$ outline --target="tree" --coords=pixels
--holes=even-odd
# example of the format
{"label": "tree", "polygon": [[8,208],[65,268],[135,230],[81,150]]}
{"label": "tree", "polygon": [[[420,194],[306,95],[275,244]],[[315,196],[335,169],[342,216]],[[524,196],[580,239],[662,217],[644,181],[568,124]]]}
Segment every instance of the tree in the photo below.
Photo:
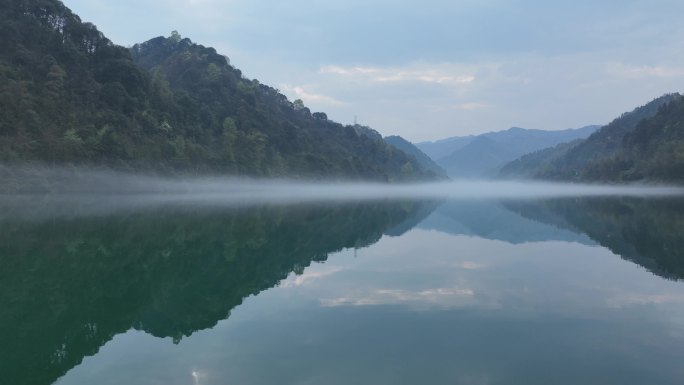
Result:
{"label": "tree", "polygon": [[317,120],[321,120],[325,121],[328,120],[327,114],[326,114],[322,112],[317,112],[312,114],[313,118]]}
{"label": "tree", "polygon": [[297,99],[293,101],[293,106],[295,110],[299,111],[304,109],[305,108],[306,108],[303,101],[301,99]]}
{"label": "tree", "polygon": [[181,41],[182,39],[182,38],[178,31],[174,30],[173,30],[169,39],[174,43],[177,43]]}

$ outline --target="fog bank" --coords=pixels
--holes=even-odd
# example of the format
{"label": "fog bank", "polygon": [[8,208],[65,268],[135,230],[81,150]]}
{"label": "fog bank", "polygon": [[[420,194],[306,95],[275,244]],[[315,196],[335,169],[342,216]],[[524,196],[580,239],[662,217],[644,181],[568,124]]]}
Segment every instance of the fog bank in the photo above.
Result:
{"label": "fog bank", "polygon": [[406,200],[539,199],[548,198],[610,196],[655,197],[684,196],[684,187],[648,186],[586,185],[520,181],[457,181],[409,184],[385,184],[379,183],[307,181],[214,177],[165,178],[157,176],[129,174],[109,171],[83,170],[56,168],[8,168],[0,168],[0,220],[15,218],[36,219],[106,215],[169,207],[175,209],[197,209],[237,208],[264,205],[285,205],[317,203]]}
{"label": "fog bank", "polygon": [[165,196],[164,200],[176,200],[200,203],[206,201],[241,204],[246,203],[268,203],[322,201],[345,201],[383,199],[453,199],[494,198],[503,199],[604,196],[659,196],[684,195],[684,187],[677,186],[625,185],[610,185],[559,183],[532,181],[459,180],[444,182],[405,184],[309,181],[278,179],[257,179],[230,177],[166,177],[130,174],[108,171],[86,170],[56,168],[52,169],[38,168],[13,169],[10,173],[6,167],[0,175],[1,191],[6,195],[28,194],[131,195],[152,195]]}

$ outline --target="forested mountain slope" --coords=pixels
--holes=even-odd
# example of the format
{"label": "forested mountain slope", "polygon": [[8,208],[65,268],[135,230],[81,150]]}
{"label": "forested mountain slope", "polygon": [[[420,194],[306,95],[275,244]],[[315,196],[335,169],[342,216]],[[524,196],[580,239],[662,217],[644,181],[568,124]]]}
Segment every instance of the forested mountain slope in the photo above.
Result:
{"label": "forested mountain slope", "polygon": [[682,117],[682,107],[684,100],[679,94],[667,94],[629,112],[625,113],[584,140],[561,145],[524,156],[502,167],[501,176],[508,177],[526,177],[555,180],[600,181],[669,180],[684,180],[681,159],[684,155]]}
{"label": "forested mountain slope", "polygon": [[386,142],[387,142],[396,148],[411,156],[415,157],[419,164],[424,168],[433,172],[440,177],[446,178],[446,171],[436,163],[427,155],[412,143],[400,136],[389,136],[384,138]]}
{"label": "forested mountain slope", "polygon": [[643,180],[684,182],[684,97],[678,97],[660,107],[657,113],[652,118],[643,120],[630,132],[625,136],[619,149],[614,155],[590,163],[585,170],[585,178],[593,180]]}
{"label": "forested mountain slope", "polygon": [[567,154],[569,150],[581,143],[583,139],[578,139],[573,141],[560,144],[556,146],[547,148],[530,153],[508,163],[501,168],[499,175],[506,178],[531,178],[548,172],[555,167],[554,163]]}
{"label": "forested mountain slope", "polygon": [[96,164],[121,169],[196,172],[217,172],[243,175],[365,179],[389,181],[432,178],[434,173],[422,169],[416,160],[391,146],[372,130],[357,126],[345,126],[328,120],[324,113],[312,113],[299,101],[291,102],[276,90],[244,77],[213,49],[194,44],[176,34],[168,38],[160,37],[128,49],[115,45],[90,23],[84,23],[58,0],[0,0],[0,161],[12,163],[32,161],[54,164]]}

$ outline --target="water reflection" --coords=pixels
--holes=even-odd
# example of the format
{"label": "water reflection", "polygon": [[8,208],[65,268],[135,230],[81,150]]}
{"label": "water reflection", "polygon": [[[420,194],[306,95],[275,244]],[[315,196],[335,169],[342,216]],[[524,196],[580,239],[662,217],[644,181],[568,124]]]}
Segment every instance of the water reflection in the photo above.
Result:
{"label": "water reflection", "polygon": [[329,253],[343,249],[364,247],[376,242],[388,228],[397,236],[404,222],[414,223],[429,213],[432,204],[416,202],[302,207],[267,207],[245,210],[170,207],[122,215],[64,217],[61,210],[56,211],[57,217],[29,215],[4,216],[0,226],[0,358],[0,371],[5,382],[15,384],[50,384],[89,355],[95,354],[102,345],[116,335],[132,328],[160,337],[172,337],[176,342],[198,330],[209,328],[228,316],[233,308],[242,303],[243,299],[276,285],[291,272],[301,273],[314,261],[325,261]]}
{"label": "water reflection", "polygon": [[152,207],[132,205],[125,199],[105,205],[79,199],[33,201],[0,201],[0,371],[8,384],[51,384],[66,373],[61,384],[161,382],[166,384],[379,383],[521,383],[676,383],[684,374],[675,358],[684,355],[684,289],[678,281],[663,280],[617,258],[614,253],[664,278],[681,279],[684,273],[684,200],[676,199],[602,198],[488,201],[458,200],[443,202],[379,202],[236,208],[188,205],[156,200]]}
{"label": "water reflection", "polygon": [[684,202],[682,198],[670,198],[650,199],[623,197],[621,198],[602,198],[558,199],[538,201],[509,201],[504,204],[507,208],[527,218],[561,229],[569,230],[579,234],[585,234],[594,241],[622,257],[640,265],[657,275],[671,279],[684,279]]}
{"label": "water reflection", "polygon": [[443,203],[424,221],[420,224],[420,228],[437,230],[448,234],[476,236],[488,239],[499,240],[514,244],[519,244],[529,242],[552,241],[556,240],[582,243],[591,245],[596,243],[582,233],[550,225],[535,218],[525,217],[507,207],[502,201],[494,200],[452,200]]}
{"label": "water reflection", "polygon": [[559,241],[528,243],[514,246],[508,243],[467,236],[455,236],[417,229],[396,238],[385,237],[369,248],[336,253],[324,264],[311,264],[301,276],[290,275],[280,286],[248,299],[233,311],[230,318],[210,330],[199,332],[175,346],[141,333],[128,333],[117,338],[68,374],[59,385],[132,383],[144,378],[171,385],[190,383],[190,372],[199,371],[205,375],[202,385],[238,384],[340,384],[359,383],[384,384],[585,384],[680,384],[684,373],[679,361],[684,352],[684,289],[680,283],[659,278],[630,263],[626,263],[603,248]]}

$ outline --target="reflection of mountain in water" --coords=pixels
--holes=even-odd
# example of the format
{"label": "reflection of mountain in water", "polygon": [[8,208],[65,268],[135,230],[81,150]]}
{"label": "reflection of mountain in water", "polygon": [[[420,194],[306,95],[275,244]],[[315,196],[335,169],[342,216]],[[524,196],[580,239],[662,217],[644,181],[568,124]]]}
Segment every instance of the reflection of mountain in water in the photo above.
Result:
{"label": "reflection of mountain in water", "polygon": [[424,221],[418,227],[433,230],[455,235],[467,235],[476,236],[488,239],[499,240],[515,244],[529,242],[550,241],[554,240],[561,241],[576,242],[586,244],[595,244],[587,236],[556,226],[550,226],[533,218],[529,219],[519,215],[509,210],[500,202],[491,200],[473,201],[459,201],[447,201],[440,206]]}
{"label": "reflection of mountain in water", "polygon": [[586,234],[593,240],[624,258],[640,265],[662,277],[672,279],[684,279],[684,208],[684,199],[596,198],[585,198],[583,199],[559,199],[540,201],[507,202],[505,207],[528,218]]}
{"label": "reflection of mountain in water", "polygon": [[212,327],[247,297],[274,286],[292,272],[300,272],[313,261],[324,261],[329,253],[346,248],[367,246],[379,240],[384,232],[391,228],[400,235],[403,222],[415,223],[414,216],[425,217],[424,203],[377,203],[368,204],[288,208],[276,207],[225,212],[213,210],[157,211],[119,216],[90,217],[48,220],[4,220],[0,224],[0,350],[2,380],[12,384],[50,384],[117,334],[135,328],[159,337],[171,337],[177,340],[198,330]]}

